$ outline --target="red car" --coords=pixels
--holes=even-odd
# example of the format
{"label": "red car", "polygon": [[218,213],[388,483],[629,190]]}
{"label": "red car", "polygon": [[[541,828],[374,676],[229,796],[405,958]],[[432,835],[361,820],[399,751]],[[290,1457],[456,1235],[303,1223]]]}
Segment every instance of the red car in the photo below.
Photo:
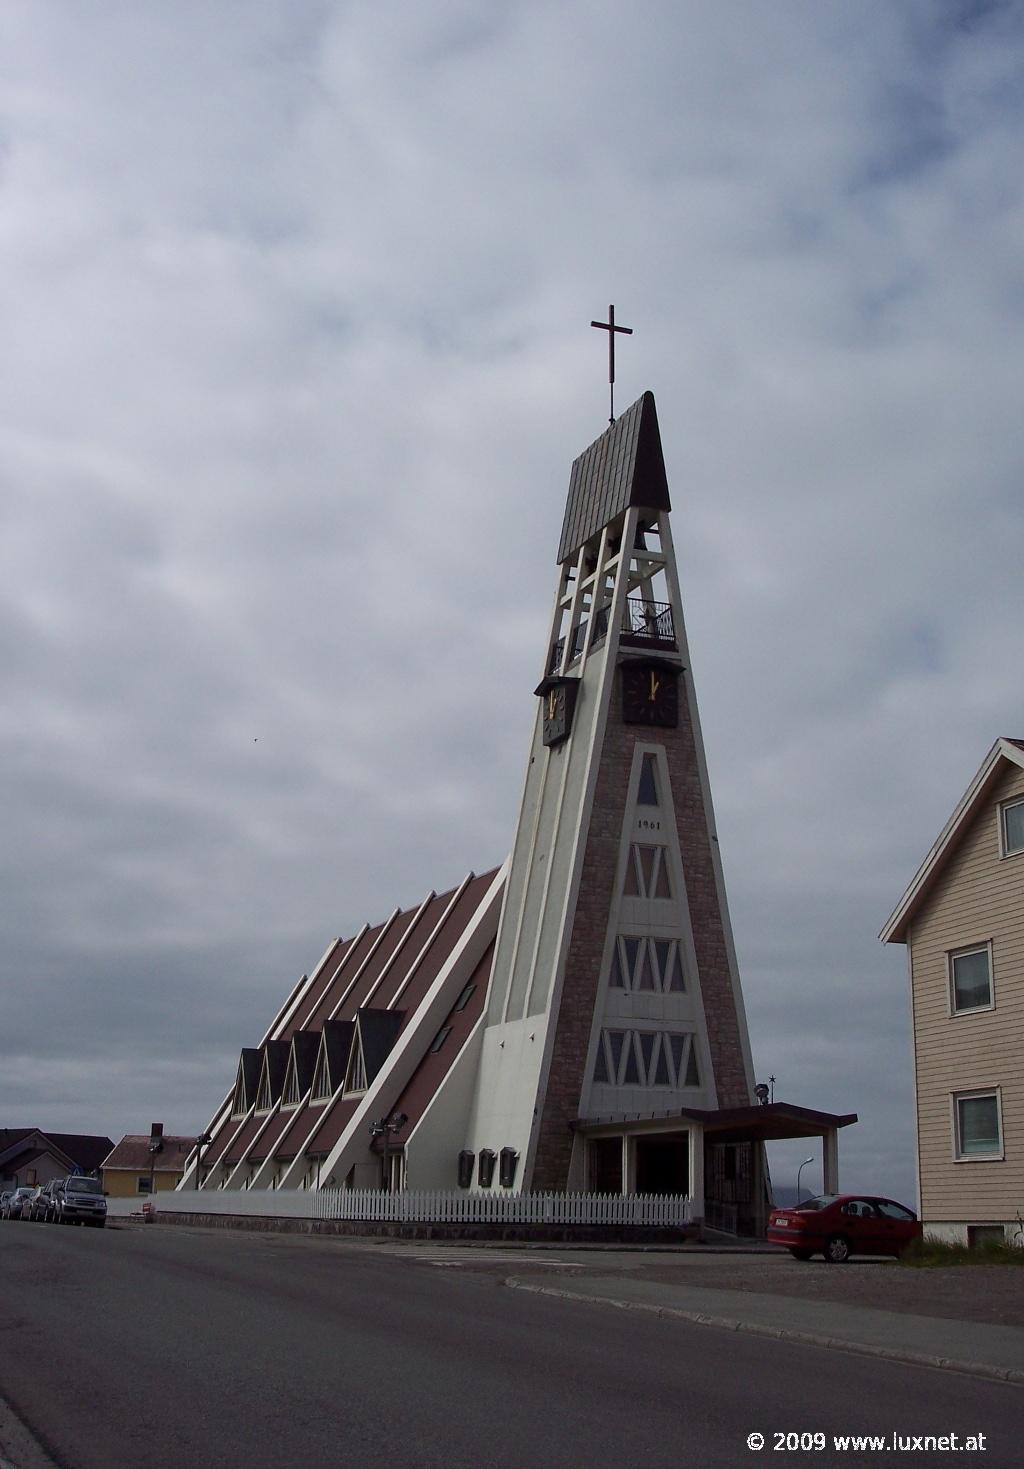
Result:
{"label": "red car", "polygon": [[889,1199],[863,1195],[840,1194],[822,1196],[805,1201],[791,1208],[776,1209],[770,1214],[767,1235],[769,1241],[786,1247],[795,1258],[805,1260],[818,1253],[829,1263],[843,1263],[853,1254],[896,1256],[914,1240],[921,1237],[923,1227],[912,1211]]}

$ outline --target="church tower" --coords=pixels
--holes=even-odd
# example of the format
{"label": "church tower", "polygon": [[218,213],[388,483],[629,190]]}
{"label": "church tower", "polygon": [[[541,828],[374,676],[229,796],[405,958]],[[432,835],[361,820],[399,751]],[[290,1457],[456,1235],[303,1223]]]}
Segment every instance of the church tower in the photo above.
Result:
{"label": "church tower", "polygon": [[[537,696],[537,714],[499,924],[475,1089],[464,1146],[468,1154],[516,1158],[517,1189],[700,1192],[702,1161],[691,1156],[685,1131],[658,1131],[656,1118],[750,1106],[754,1099],[750,1053],[685,633],[670,527],[670,500],[654,398],[648,391],[612,424],[573,464],[558,557],[557,587]],[[627,1124],[630,1117],[648,1124],[642,1135]]]}

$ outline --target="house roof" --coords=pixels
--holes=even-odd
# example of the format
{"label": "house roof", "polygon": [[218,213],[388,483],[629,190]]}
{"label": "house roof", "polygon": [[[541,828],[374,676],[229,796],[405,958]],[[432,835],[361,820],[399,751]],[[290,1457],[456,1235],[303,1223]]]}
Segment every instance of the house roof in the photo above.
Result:
{"label": "house roof", "polygon": [[148,1135],[125,1135],[117,1145],[108,1153],[101,1166],[106,1170],[148,1171],[154,1158],[156,1171],[183,1171],[186,1159],[194,1147],[196,1139],[192,1136],[173,1136],[164,1134],[162,1138],[163,1148],[153,1156],[148,1149],[152,1138]]}
{"label": "house roof", "polygon": [[977,812],[989,799],[994,787],[1010,765],[1024,769],[1024,740],[1002,737],[995,741],[951,816],[928,853],[879,935],[882,942],[906,942],[909,926],[959,845]]}
{"label": "house roof", "polygon": [[69,1168],[77,1168],[89,1174],[99,1167],[113,1146],[111,1139],[95,1135],[86,1135],[47,1133],[38,1128],[21,1129],[0,1129],[0,1160],[7,1162],[32,1149],[37,1153],[47,1147],[52,1152],[59,1152]]}

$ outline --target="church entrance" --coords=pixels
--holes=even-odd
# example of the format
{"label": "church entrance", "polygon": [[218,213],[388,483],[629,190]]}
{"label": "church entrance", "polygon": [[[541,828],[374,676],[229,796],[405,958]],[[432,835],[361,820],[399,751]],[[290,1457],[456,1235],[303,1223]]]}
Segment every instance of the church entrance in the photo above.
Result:
{"label": "church entrance", "polygon": [[635,1192],[639,1194],[689,1194],[689,1133],[682,1131],[637,1136],[635,1140]]}
{"label": "church entrance", "polygon": [[621,1135],[611,1137],[591,1139],[589,1143],[589,1187],[592,1192],[602,1194],[621,1194],[623,1178],[622,1168],[623,1142]]}

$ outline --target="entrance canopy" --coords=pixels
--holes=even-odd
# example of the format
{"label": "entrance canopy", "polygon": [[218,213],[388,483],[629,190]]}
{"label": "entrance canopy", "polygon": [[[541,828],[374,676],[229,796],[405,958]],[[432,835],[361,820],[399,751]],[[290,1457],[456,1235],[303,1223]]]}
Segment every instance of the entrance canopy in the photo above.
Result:
{"label": "entrance canopy", "polygon": [[698,1109],[684,1108],[661,1112],[609,1114],[605,1116],[575,1119],[573,1128],[584,1133],[612,1127],[634,1131],[683,1122],[699,1123],[706,1135],[714,1135],[715,1142],[756,1141],[762,1142],[823,1135],[827,1132],[853,1124],[858,1120],[858,1114],[834,1114],[780,1102],[726,1109]]}

